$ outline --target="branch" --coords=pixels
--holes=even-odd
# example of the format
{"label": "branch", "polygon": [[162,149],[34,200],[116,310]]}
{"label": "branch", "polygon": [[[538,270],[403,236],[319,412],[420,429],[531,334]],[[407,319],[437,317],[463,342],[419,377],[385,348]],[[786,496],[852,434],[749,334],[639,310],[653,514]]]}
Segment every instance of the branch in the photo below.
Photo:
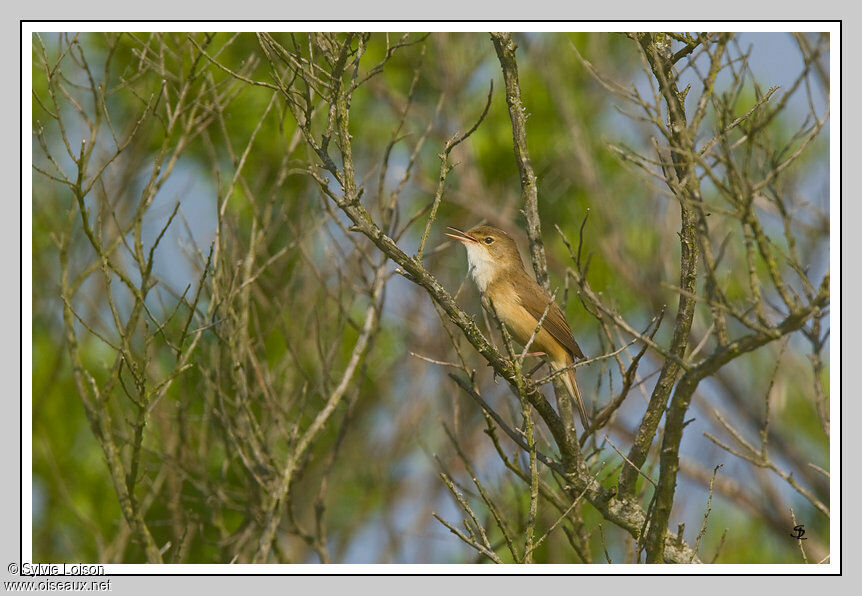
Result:
{"label": "branch", "polygon": [[[684,95],[677,89],[676,80],[671,74],[672,65],[665,58],[650,34],[640,34],[635,36],[642,52],[659,84],[661,94],[665,101],[671,124],[670,143],[677,183],[668,177],[666,181],[670,190],[680,199],[681,225],[679,234],[681,251],[680,272],[680,288],[694,294],[697,275],[698,247],[696,213],[689,206],[691,201],[698,200],[700,196],[699,182],[694,173],[694,135],[688,128],[685,114]],[[680,367],[676,359],[666,359],[627,458],[635,465],[624,466],[619,479],[620,494],[630,496],[634,493],[637,470],[645,461],[672,389],[680,371]],[[696,302],[686,294],[680,293],[669,352],[680,359],[684,357],[692,324]],[[654,550],[651,555],[648,547],[648,562],[661,562],[661,554],[658,541],[653,541]],[[717,57],[713,57],[713,61],[720,61],[721,51]]]}
{"label": "branch", "polygon": [[530,253],[537,282],[546,290],[550,292],[547,264],[541,233],[541,223],[539,219],[536,176],[531,164],[527,146],[525,109],[522,103],[515,52],[517,48],[509,33],[490,33],[503,73],[506,90],[506,96],[512,128],[514,152],[520,176],[524,209],[530,246]]}

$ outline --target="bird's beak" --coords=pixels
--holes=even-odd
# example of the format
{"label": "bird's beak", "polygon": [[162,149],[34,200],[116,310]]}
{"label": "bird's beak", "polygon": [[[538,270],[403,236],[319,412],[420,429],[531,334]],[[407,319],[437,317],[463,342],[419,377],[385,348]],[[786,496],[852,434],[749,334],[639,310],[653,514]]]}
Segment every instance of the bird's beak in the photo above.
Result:
{"label": "bird's beak", "polygon": [[448,229],[454,231],[456,234],[448,233],[447,231],[446,235],[459,241],[465,244],[469,242],[470,243],[475,243],[479,244],[477,240],[465,232],[454,227],[447,226]]}

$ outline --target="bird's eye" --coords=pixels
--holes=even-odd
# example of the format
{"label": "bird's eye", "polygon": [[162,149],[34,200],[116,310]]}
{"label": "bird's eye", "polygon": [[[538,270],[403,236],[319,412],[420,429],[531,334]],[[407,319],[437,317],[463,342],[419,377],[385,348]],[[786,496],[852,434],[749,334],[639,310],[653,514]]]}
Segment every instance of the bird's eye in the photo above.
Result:
{"label": "bird's eye", "polygon": [[494,240],[491,236],[484,238],[484,242],[489,245],[493,243],[494,241]]}

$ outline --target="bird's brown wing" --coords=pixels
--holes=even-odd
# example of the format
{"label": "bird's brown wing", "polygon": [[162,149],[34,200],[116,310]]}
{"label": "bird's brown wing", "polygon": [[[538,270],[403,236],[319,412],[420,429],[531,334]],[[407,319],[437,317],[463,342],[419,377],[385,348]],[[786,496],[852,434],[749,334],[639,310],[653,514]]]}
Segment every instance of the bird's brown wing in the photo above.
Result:
{"label": "bird's brown wing", "polygon": [[[570,328],[559,305],[553,301],[541,327],[546,330],[575,358],[584,359],[584,355],[574,338]],[[552,297],[524,273],[524,277],[515,283],[519,286],[517,294],[523,307],[538,321],[545,312]]]}

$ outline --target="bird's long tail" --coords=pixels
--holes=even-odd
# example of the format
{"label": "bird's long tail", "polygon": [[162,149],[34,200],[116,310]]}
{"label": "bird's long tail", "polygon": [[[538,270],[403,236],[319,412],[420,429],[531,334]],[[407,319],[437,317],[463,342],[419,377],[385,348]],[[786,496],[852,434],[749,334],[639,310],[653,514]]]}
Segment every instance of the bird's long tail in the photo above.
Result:
{"label": "bird's long tail", "polygon": [[[585,430],[589,428],[590,424],[582,398],[578,388],[573,368],[569,369],[561,378],[573,400],[575,401],[580,417],[580,418]],[[573,364],[571,360],[566,363],[566,366]]]}

